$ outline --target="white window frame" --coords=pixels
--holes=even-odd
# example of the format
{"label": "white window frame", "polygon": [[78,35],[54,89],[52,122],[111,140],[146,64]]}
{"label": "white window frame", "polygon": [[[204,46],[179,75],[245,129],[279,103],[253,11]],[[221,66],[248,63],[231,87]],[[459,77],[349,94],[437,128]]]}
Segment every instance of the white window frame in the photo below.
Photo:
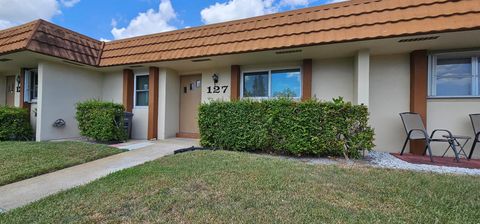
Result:
{"label": "white window frame", "polygon": [[[270,68],[266,69],[246,70],[241,72],[240,89],[240,96],[241,98],[258,100],[267,99],[274,99],[279,97],[273,97],[272,94],[272,71],[293,70],[299,70],[300,74],[300,96],[296,97],[291,97],[292,99],[297,100],[301,99],[302,98],[303,90],[303,72],[302,67],[298,66],[299,67],[288,67]],[[255,73],[257,72],[268,72],[268,96],[266,97],[244,97],[244,77],[245,73]]]}
{"label": "white window frame", "polygon": [[[147,102],[147,106],[137,106],[136,97],[137,99],[137,81],[137,77],[142,76],[147,76],[148,79],[149,74],[135,74],[134,77],[134,97],[133,101],[134,109],[144,109],[148,108],[148,104]],[[141,91],[149,93],[150,89],[150,84],[148,90],[138,90],[139,91]]]}
{"label": "white window frame", "polygon": [[37,86],[38,84],[38,69],[34,68],[36,69],[25,69],[24,74],[24,82],[23,84],[25,88],[24,89],[24,102],[31,103],[36,103],[38,98],[38,85],[37,88],[36,98],[33,98],[32,95],[34,90],[31,89],[34,88],[31,84],[32,76],[32,72],[35,72],[37,75]]}
{"label": "white window frame", "polygon": [[[428,97],[431,98],[480,98],[479,82],[480,76],[479,64],[480,60],[480,52],[447,52],[449,53],[444,53],[430,54],[428,60],[429,65],[428,72]],[[445,56],[449,57],[462,56],[471,58],[472,74],[472,82],[471,89],[472,95],[458,96],[436,96],[436,83],[437,79],[436,74],[437,60],[439,56]]]}

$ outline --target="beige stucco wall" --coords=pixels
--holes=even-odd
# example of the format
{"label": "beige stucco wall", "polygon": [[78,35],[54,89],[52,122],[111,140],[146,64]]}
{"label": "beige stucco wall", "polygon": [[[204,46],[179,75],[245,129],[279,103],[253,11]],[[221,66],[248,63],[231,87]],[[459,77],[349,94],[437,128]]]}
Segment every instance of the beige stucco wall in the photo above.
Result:
{"label": "beige stucco wall", "polygon": [[[207,70],[203,70],[199,72],[195,73],[189,73],[192,74],[202,74],[202,102],[204,103],[209,102],[214,100],[229,101],[231,93],[231,73],[230,68],[226,67],[216,68]],[[208,86],[213,88],[214,84],[212,76],[215,74],[217,74],[219,78],[218,86],[228,86],[226,93],[208,93]]]}
{"label": "beige stucco wall", "polygon": [[[446,129],[451,131],[455,135],[464,135],[474,137],[473,129],[468,115],[474,113],[480,113],[480,99],[430,99],[427,103],[427,128],[430,132],[436,129]],[[437,155],[442,155],[447,146],[445,144],[437,143],[433,143],[433,152]],[[476,158],[480,158],[480,144],[475,151],[474,156]],[[465,148],[466,154],[470,153],[472,140]],[[449,156],[454,155],[450,149]],[[439,133],[439,136],[446,133]]]}
{"label": "beige stucco wall", "polygon": [[369,98],[370,124],[375,130],[375,142],[376,146],[374,150],[390,152],[400,152],[402,146],[406,136],[402,123],[398,113],[409,111],[410,95],[409,90],[410,86],[409,69],[409,55],[403,54],[401,55],[388,55],[372,56],[370,64],[370,94]]}
{"label": "beige stucco wall", "polygon": [[180,80],[178,75],[175,71],[168,69],[161,69],[159,79],[159,98],[158,131],[158,139],[165,139],[175,137],[179,130],[179,114],[180,86]]}
{"label": "beige stucco wall", "polygon": [[336,59],[329,59],[313,60],[312,89],[312,97],[322,100],[330,101],[334,98],[343,97],[347,101],[353,101],[353,89],[354,63],[353,58],[338,58]]}
{"label": "beige stucco wall", "polygon": [[369,104],[369,94],[370,86],[369,88],[370,80],[370,54],[369,50],[361,50],[356,53],[354,60],[354,68],[353,103],[358,105],[362,104],[368,106]]}
{"label": "beige stucco wall", "polygon": [[[39,63],[38,69],[39,73],[38,107],[37,110],[38,118],[36,132],[37,141],[57,139],[74,138],[79,137],[79,132],[75,115],[76,111],[75,104],[78,102],[90,99],[101,99],[102,91],[102,74],[97,72],[79,67],[44,61]],[[67,125],[63,128],[55,128],[51,125],[58,119],[64,119]]]}
{"label": "beige stucco wall", "polygon": [[121,71],[119,72],[113,72],[107,73],[103,75],[102,90],[102,100],[105,101],[117,103],[123,103],[123,75]]}

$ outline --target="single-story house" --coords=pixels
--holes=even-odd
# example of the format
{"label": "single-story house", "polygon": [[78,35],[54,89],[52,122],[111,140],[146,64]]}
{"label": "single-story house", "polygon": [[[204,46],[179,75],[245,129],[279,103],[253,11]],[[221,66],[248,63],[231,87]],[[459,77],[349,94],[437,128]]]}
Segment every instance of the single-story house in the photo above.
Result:
{"label": "single-story house", "polygon": [[[0,31],[0,105],[29,108],[37,141],[80,137],[75,116],[75,103],[94,98],[123,104],[127,111],[133,111],[133,139],[163,139],[173,137],[198,137],[196,117],[198,104],[214,100],[236,100],[242,98],[270,98],[286,94],[301,99],[314,98],[324,100],[341,97],[356,104],[368,105],[371,116],[371,124],[376,130],[376,150],[399,152],[405,138],[405,132],[399,116],[400,112],[410,111],[420,113],[428,129],[445,128],[457,134],[474,136],[468,114],[480,112],[480,0],[353,0],[344,2],[233,21],[107,42],[103,42],[41,20]],[[62,129],[52,125],[59,118],[67,123]],[[413,143],[410,151],[417,153],[423,150]],[[438,155],[444,152],[439,149],[433,149]],[[475,156],[480,157],[480,149]]]}

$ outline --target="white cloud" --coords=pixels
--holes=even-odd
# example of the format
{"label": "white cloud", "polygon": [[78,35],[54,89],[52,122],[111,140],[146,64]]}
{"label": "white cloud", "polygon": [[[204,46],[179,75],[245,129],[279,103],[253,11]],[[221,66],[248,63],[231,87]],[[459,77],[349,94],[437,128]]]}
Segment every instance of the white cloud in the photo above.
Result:
{"label": "white cloud", "polygon": [[337,3],[347,1],[349,0],[330,0],[326,2],[328,3],[327,4]]}
{"label": "white cloud", "polygon": [[67,7],[68,8],[75,6],[76,4],[80,2],[80,0],[60,0],[63,6]]}
{"label": "white cloud", "polygon": [[104,38],[100,38],[100,41],[106,42],[110,42],[112,40]]}
{"label": "white cloud", "polygon": [[292,7],[299,6],[305,6],[310,5],[308,4],[312,1],[308,0],[281,0],[280,3],[281,6],[288,6]]}
{"label": "white cloud", "polygon": [[270,13],[277,12],[278,10],[274,5],[272,0],[231,0],[224,3],[215,3],[215,4],[203,9],[201,12],[202,21],[207,24],[215,23],[232,20],[245,18],[262,15]]}
{"label": "white cloud", "polygon": [[161,32],[168,31],[176,29],[177,28],[169,23],[176,18],[176,13],[172,6],[170,0],[162,0],[157,11],[150,9],[145,12],[138,13],[138,16],[131,20],[127,27],[123,27],[119,28],[116,27],[117,23],[115,20],[112,20],[113,30],[112,28],[111,32],[115,39],[120,39],[137,36]]}
{"label": "white cloud", "polygon": [[210,24],[215,23],[245,18],[263,15],[265,14],[274,13],[285,7],[295,8],[299,6],[308,6],[313,0],[244,0],[229,0],[228,2],[220,3],[218,2],[203,9],[201,12],[202,21],[206,24]]}
{"label": "white cloud", "polygon": [[41,18],[42,19],[49,20],[55,16],[61,13],[59,6],[59,2],[56,0],[0,0],[0,29],[3,29]]}

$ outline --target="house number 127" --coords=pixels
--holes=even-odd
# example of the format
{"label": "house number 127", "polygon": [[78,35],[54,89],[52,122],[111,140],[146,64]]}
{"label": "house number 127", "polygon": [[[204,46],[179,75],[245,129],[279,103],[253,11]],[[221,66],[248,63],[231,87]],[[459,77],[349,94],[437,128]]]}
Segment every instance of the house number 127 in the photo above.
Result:
{"label": "house number 127", "polygon": [[208,86],[207,89],[207,93],[211,94],[212,93],[216,94],[221,93],[221,92],[226,93],[226,92],[228,88],[228,86]]}

